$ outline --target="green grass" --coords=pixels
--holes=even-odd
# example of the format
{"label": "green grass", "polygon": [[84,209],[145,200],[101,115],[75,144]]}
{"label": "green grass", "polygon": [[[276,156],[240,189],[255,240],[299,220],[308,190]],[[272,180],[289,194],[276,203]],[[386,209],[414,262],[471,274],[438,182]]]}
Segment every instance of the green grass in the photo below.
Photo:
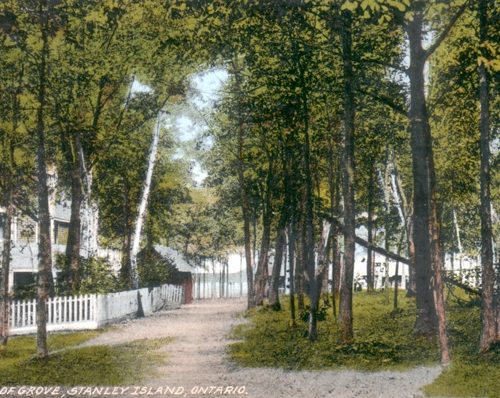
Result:
{"label": "green grass", "polygon": [[478,344],[480,336],[480,314],[479,303],[470,303],[472,304],[451,305],[448,311],[450,343],[452,347],[452,362],[434,382],[423,389],[428,395],[462,397],[488,397],[495,398],[500,395],[500,345],[495,346],[489,353],[478,355]]}
{"label": "green grass", "polygon": [[[347,345],[338,343],[337,327],[331,315],[333,309],[327,308],[327,318],[319,323],[319,340],[311,343],[307,339],[307,323],[298,319],[296,327],[290,327],[288,307],[278,313],[266,308],[249,311],[246,315],[250,322],[240,325],[233,330],[233,338],[240,340],[230,345],[229,352],[233,360],[244,366],[255,367],[276,367],[288,369],[330,369],[347,368],[373,371],[390,369],[401,370],[420,365],[439,364],[439,353],[436,341],[415,337],[412,332],[415,315],[414,301],[400,294],[400,311],[392,313],[392,293],[369,293],[361,292],[354,295],[354,320],[355,342]],[[481,397],[498,397],[500,393],[500,345],[487,354],[482,356],[477,354],[480,329],[480,310],[478,302],[469,302],[465,295],[457,293],[458,297],[451,294],[448,301],[448,327],[453,363],[432,383],[423,390],[430,396]]]}
{"label": "green grass", "polygon": [[172,340],[170,339],[139,340],[131,343],[114,346],[95,346],[78,348],[77,345],[95,336],[99,332],[82,332],[84,333],[56,334],[49,336],[49,343],[50,351],[54,353],[47,359],[40,359],[35,357],[35,339],[31,337],[18,337],[10,339],[7,347],[0,351],[0,385],[122,385],[140,382],[146,374],[153,370],[154,365],[162,362],[164,356],[160,354],[157,350]]}
{"label": "green grass", "polygon": [[251,322],[240,326],[233,331],[233,337],[242,340],[231,345],[229,351],[232,358],[242,365],[259,367],[263,366],[296,369],[353,368],[364,370],[393,369],[404,369],[420,364],[437,362],[439,355],[435,342],[413,336],[412,331],[415,315],[413,301],[405,298],[402,293],[399,299],[401,309],[394,314],[387,293],[357,293],[354,302],[354,320],[355,342],[347,345],[338,343],[337,326],[332,317],[332,308],[327,308],[327,319],[318,323],[319,337],[316,342],[309,342],[307,338],[307,323],[298,319],[296,327],[290,326],[288,307],[278,313],[267,308],[247,312]]}

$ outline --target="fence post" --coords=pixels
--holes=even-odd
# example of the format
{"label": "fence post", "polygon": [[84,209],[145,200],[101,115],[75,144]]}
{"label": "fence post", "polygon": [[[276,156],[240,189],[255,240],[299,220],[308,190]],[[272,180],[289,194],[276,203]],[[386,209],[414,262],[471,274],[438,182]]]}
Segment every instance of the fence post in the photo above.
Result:
{"label": "fence post", "polygon": [[[165,308],[178,308],[184,303],[186,291],[184,286],[166,284],[147,292],[136,290],[125,292],[112,293],[107,295],[91,294],[74,296],[57,296],[47,300],[47,310],[48,316],[47,323],[51,326],[51,330],[68,330],[86,328],[98,328],[107,322],[125,316],[136,316],[137,293],[142,294],[142,303],[150,313]],[[14,336],[18,328],[18,334],[35,332],[36,324],[36,300],[13,301],[9,302],[9,329]],[[130,300],[133,295],[135,300]]]}

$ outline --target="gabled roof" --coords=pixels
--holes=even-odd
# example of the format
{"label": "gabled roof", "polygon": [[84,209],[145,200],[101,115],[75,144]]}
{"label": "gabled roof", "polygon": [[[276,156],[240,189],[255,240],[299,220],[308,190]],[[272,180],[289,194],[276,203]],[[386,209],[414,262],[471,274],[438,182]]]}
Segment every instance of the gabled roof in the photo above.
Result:
{"label": "gabled roof", "polygon": [[187,261],[183,255],[176,250],[169,247],[164,246],[160,245],[154,245],[155,251],[159,253],[163,257],[170,259],[174,264],[178,270],[178,271],[183,272],[194,272],[195,270]]}

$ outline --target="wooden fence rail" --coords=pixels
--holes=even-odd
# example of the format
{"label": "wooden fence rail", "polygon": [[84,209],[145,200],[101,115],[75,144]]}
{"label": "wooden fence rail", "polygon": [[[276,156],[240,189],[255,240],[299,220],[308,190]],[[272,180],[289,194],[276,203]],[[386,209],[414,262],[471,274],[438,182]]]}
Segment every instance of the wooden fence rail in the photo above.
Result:
{"label": "wooden fence rail", "polygon": [[[151,289],[147,288],[107,294],[92,294],[76,296],[60,296],[49,299],[46,304],[47,312],[47,331],[68,330],[79,330],[96,329],[106,324],[112,323],[123,319],[130,318],[140,315],[149,315],[162,309],[177,308],[183,303],[184,297],[183,287],[174,285],[164,285]],[[17,335],[33,333],[36,331],[36,300],[20,300],[11,302],[10,311],[10,318],[9,322],[11,335]]]}

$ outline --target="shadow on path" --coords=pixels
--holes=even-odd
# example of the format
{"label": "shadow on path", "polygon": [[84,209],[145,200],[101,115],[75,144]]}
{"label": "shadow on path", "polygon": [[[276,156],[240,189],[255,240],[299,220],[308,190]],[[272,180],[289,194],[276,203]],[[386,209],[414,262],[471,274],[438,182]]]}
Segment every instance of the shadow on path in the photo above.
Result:
{"label": "shadow on path", "polygon": [[[169,357],[167,363],[159,367],[155,376],[144,383],[144,391],[150,392],[150,396],[244,396],[250,398],[286,398],[290,397],[313,398],[350,398],[354,397],[381,398],[400,398],[421,397],[420,388],[434,380],[441,371],[441,367],[421,367],[403,372],[388,371],[378,372],[367,372],[343,370],[335,371],[290,371],[268,368],[241,368],[228,361],[224,351],[229,342],[228,335],[233,326],[242,321],[237,315],[245,310],[246,300],[231,299],[199,301],[176,310],[160,312],[150,317],[133,320],[110,330],[85,344],[119,344],[139,339],[149,338],[174,337],[175,341],[160,349]],[[179,395],[172,394],[175,390]]]}

